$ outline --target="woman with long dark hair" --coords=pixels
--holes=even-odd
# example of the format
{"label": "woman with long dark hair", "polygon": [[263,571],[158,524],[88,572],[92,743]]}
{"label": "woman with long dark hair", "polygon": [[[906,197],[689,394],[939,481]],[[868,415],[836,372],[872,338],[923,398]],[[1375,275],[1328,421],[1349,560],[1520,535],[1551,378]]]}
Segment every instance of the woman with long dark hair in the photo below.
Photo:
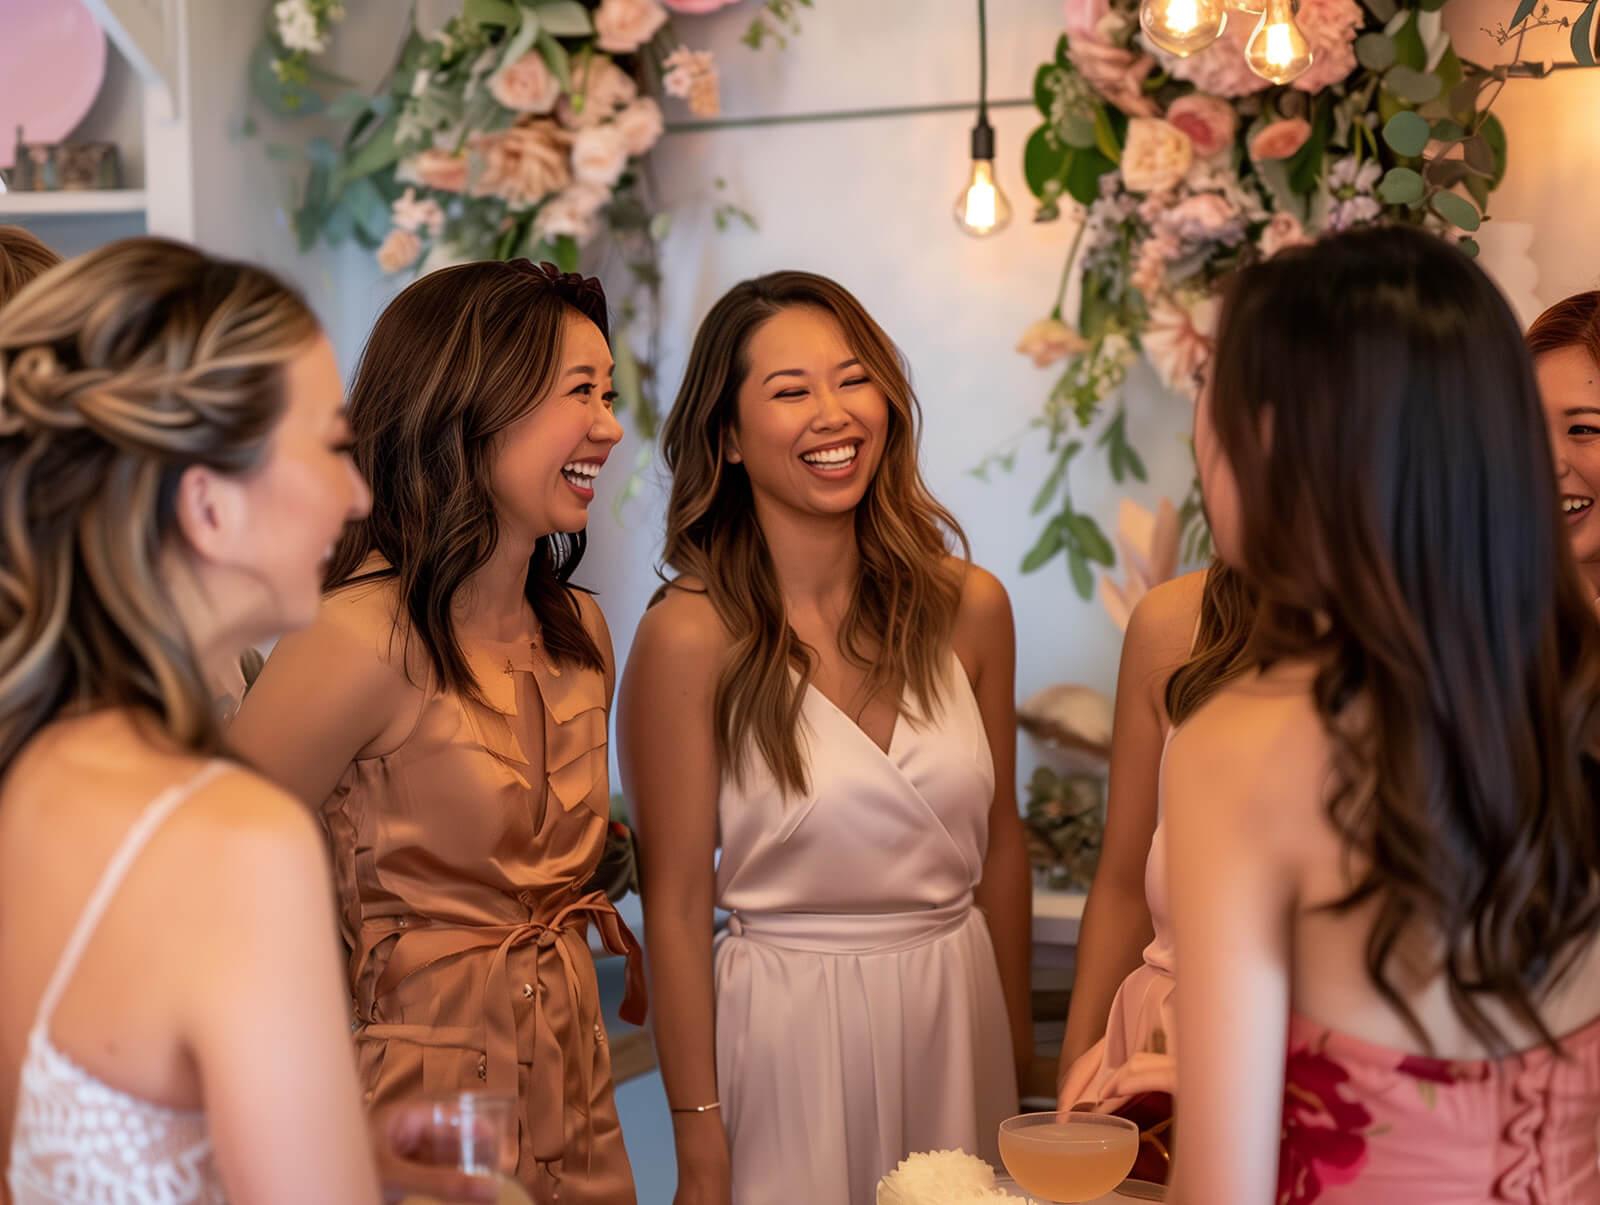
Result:
{"label": "woman with long dark hair", "polygon": [[[995,1155],[998,1125],[1018,1102],[1015,1072],[1032,1054],[1028,1008],[1029,876],[1015,797],[1014,632],[1006,593],[993,577],[950,551],[965,539],[922,482],[916,458],[918,410],[898,351],[857,300],[835,282],[804,272],[779,272],[736,285],[702,322],[663,440],[672,479],[664,560],[676,573],[644,618],[630,656],[618,711],[622,767],[640,828],[644,898],[661,1062],[678,1144],[678,1205],[871,1204],[877,1181],[911,1151],[955,1147]],[[713,954],[714,905],[734,914]]]}
{"label": "woman with long dark hair", "polygon": [[1172,1198],[1183,1205],[1523,1201],[1567,1204],[1600,1200],[1600,810],[1596,810],[1600,634],[1555,508],[1551,452],[1531,366],[1511,310],[1478,266],[1444,241],[1413,228],[1350,232],[1242,270],[1224,306],[1212,378],[1196,409],[1196,454],[1218,553],[1257,590],[1260,605],[1245,653],[1251,666],[1175,730],[1161,781],[1176,952],[1180,1140]]}
{"label": "woman with long dark hair", "polygon": [[[372,1101],[478,1088],[519,1099],[519,1178],[538,1203],[613,1205],[634,1200],[632,1177],[617,1120],[596,979],[585,935],[593,924],[610,950],[632,956],[638,949],[603,893],[585,890],[603,850],[609,814],[606,722],[612,683],[612,643],[597,604],[568,582],[580,561],[595,478],[622,433],[614,416],[605,301],[597,283],[520,261],[472,263],[435,272],[408,286],[376,322],[352,389],[349,416],[356,462],[377,485],[372,511],[333,550],[322,617],[311,629],[278,645],[242,708],[231,735],[254,762],[319,808],[333,853],[362,1080]],[[642,975],[631,960],[628,1016],[642,1020]]]}

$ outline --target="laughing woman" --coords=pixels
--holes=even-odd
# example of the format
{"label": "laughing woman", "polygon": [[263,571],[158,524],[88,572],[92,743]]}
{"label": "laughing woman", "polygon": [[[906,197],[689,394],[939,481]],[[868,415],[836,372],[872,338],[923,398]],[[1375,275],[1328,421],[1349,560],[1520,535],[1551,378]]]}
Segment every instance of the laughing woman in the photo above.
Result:
{"label": "laughing woman", "polygon": [[[474,1088],[521,1099],[518,1177],[540,1205],[619,1205],[635,1198],[617,1119],[595,975],[585,936],[592,923],[612,951],[633,955],[637,948],[603,894],[583,890],[602,853],[608,817],[607,716],[613,678],[611,639],[594,600],[566,583],[581,558],[594,477],[623,432],[613,416],[605,302],[597,283],[522,262],[465,264],[426,276],[402,292],[375,325],[348,406],[356,462],[378,485],[371,516],[350,530],[334,553],[320,622],[277,647],[232,728],[237,747],[256,765],[320,808],[334,860],[363,1082],[370,1102]],[[630,965],[630,1020],[640,1015],[642,981]]]}
{"label": "laughing woman", "polygon": [[1600,493],[1600,290],[1570,296],[1545,311],[1527,332],[1526,340],[1535,362],[1535,369],[1554,453],[1559,500],[1575,560],[1590,597],[1600,600],[1600,524],[1594,504]]}
{"label": "laughing woman", "polygon": [[[917,406],[894,345],[850,293],[823,277],[785,271],[736,285],[702,323],[663,442],[672,477],[664,560],[678,573],[641,622],[618,706],[621,764],[640,828],[644,895],[662,1071],[676,1126],[679,1205],[871,1204],[877,1180],[911,1151],[957,1147],[994,1157],[998,1125],[1018,1103],[1013,1063],[1028,1058],[1029,876],[1015,796],[1014,638],[1009,602],[994,577],[947,550],[963,537],[923,484],[916,461]],[[727,934],[713,952],[713,905],[732,912]]]}

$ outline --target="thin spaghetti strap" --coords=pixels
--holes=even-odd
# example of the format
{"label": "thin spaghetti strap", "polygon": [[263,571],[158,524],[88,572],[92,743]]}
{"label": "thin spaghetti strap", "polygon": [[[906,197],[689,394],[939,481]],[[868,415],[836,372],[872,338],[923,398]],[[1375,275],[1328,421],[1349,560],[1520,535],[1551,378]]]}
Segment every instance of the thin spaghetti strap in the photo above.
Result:
{"label": "thin spaghetti strap", "polygon": [[213,759],[188,780],[168,788],[147,805],[121,841],[92,892],[63,950],[57,965],[40,1001],[34,1029],[45,1032],[62,995],[76,969],[86,946],[99,924],[108,905],[139,855],[157,830],[179,806],[224,770],[231,768],[231,763]]}

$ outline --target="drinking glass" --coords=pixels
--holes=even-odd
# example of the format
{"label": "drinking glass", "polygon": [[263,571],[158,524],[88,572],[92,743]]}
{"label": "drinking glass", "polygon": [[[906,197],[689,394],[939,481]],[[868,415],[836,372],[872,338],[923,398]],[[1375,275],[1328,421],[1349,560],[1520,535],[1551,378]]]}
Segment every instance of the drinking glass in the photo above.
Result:
{"label": "drinking glass", "polygon": [[1130,1173],[1138,1152],[1139,1130],[1133,1122],[1119,1117],[1081,1112],[1044,1112],[1018,1115],[1002,1123],[999,1133],[1000,1156],[1007,1170],[1023,1191],[1049,1202],[1065,1205],[1094,1201],[1115,1189]]}

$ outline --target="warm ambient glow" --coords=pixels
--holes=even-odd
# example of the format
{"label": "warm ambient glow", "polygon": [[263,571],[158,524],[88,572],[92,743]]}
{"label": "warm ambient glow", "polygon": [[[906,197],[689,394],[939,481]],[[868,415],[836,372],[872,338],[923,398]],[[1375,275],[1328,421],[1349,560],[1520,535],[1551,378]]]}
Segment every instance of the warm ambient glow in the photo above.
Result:
{"label": "warm ambient glow", "polygon": [[1143,0],[1140,11],[1141,25],[1146,36],[1158,47],[1180,57],[1186,57],[1206,48],[1220,37],[1226,25],[1227,13],[1223,0]]}
{"label": "warm ambient glow", "polygon": [[1292,0],[1268,0],[1266,7],[1247,44],[1245,54],[1248,65],[1255,74],[1276,84],[1286,84],[1304,73],[1312,64],[1313,52],[1307,39],[1294,20]]}
{"label": "warm ambient glow", "polygon": [[1007,225],[1011,217],[1011,206],[995,180],[992,160],[974,158],[969,183],[955,202],[955,215],[958,225],[969,234],[980,237],[999,231]]}

